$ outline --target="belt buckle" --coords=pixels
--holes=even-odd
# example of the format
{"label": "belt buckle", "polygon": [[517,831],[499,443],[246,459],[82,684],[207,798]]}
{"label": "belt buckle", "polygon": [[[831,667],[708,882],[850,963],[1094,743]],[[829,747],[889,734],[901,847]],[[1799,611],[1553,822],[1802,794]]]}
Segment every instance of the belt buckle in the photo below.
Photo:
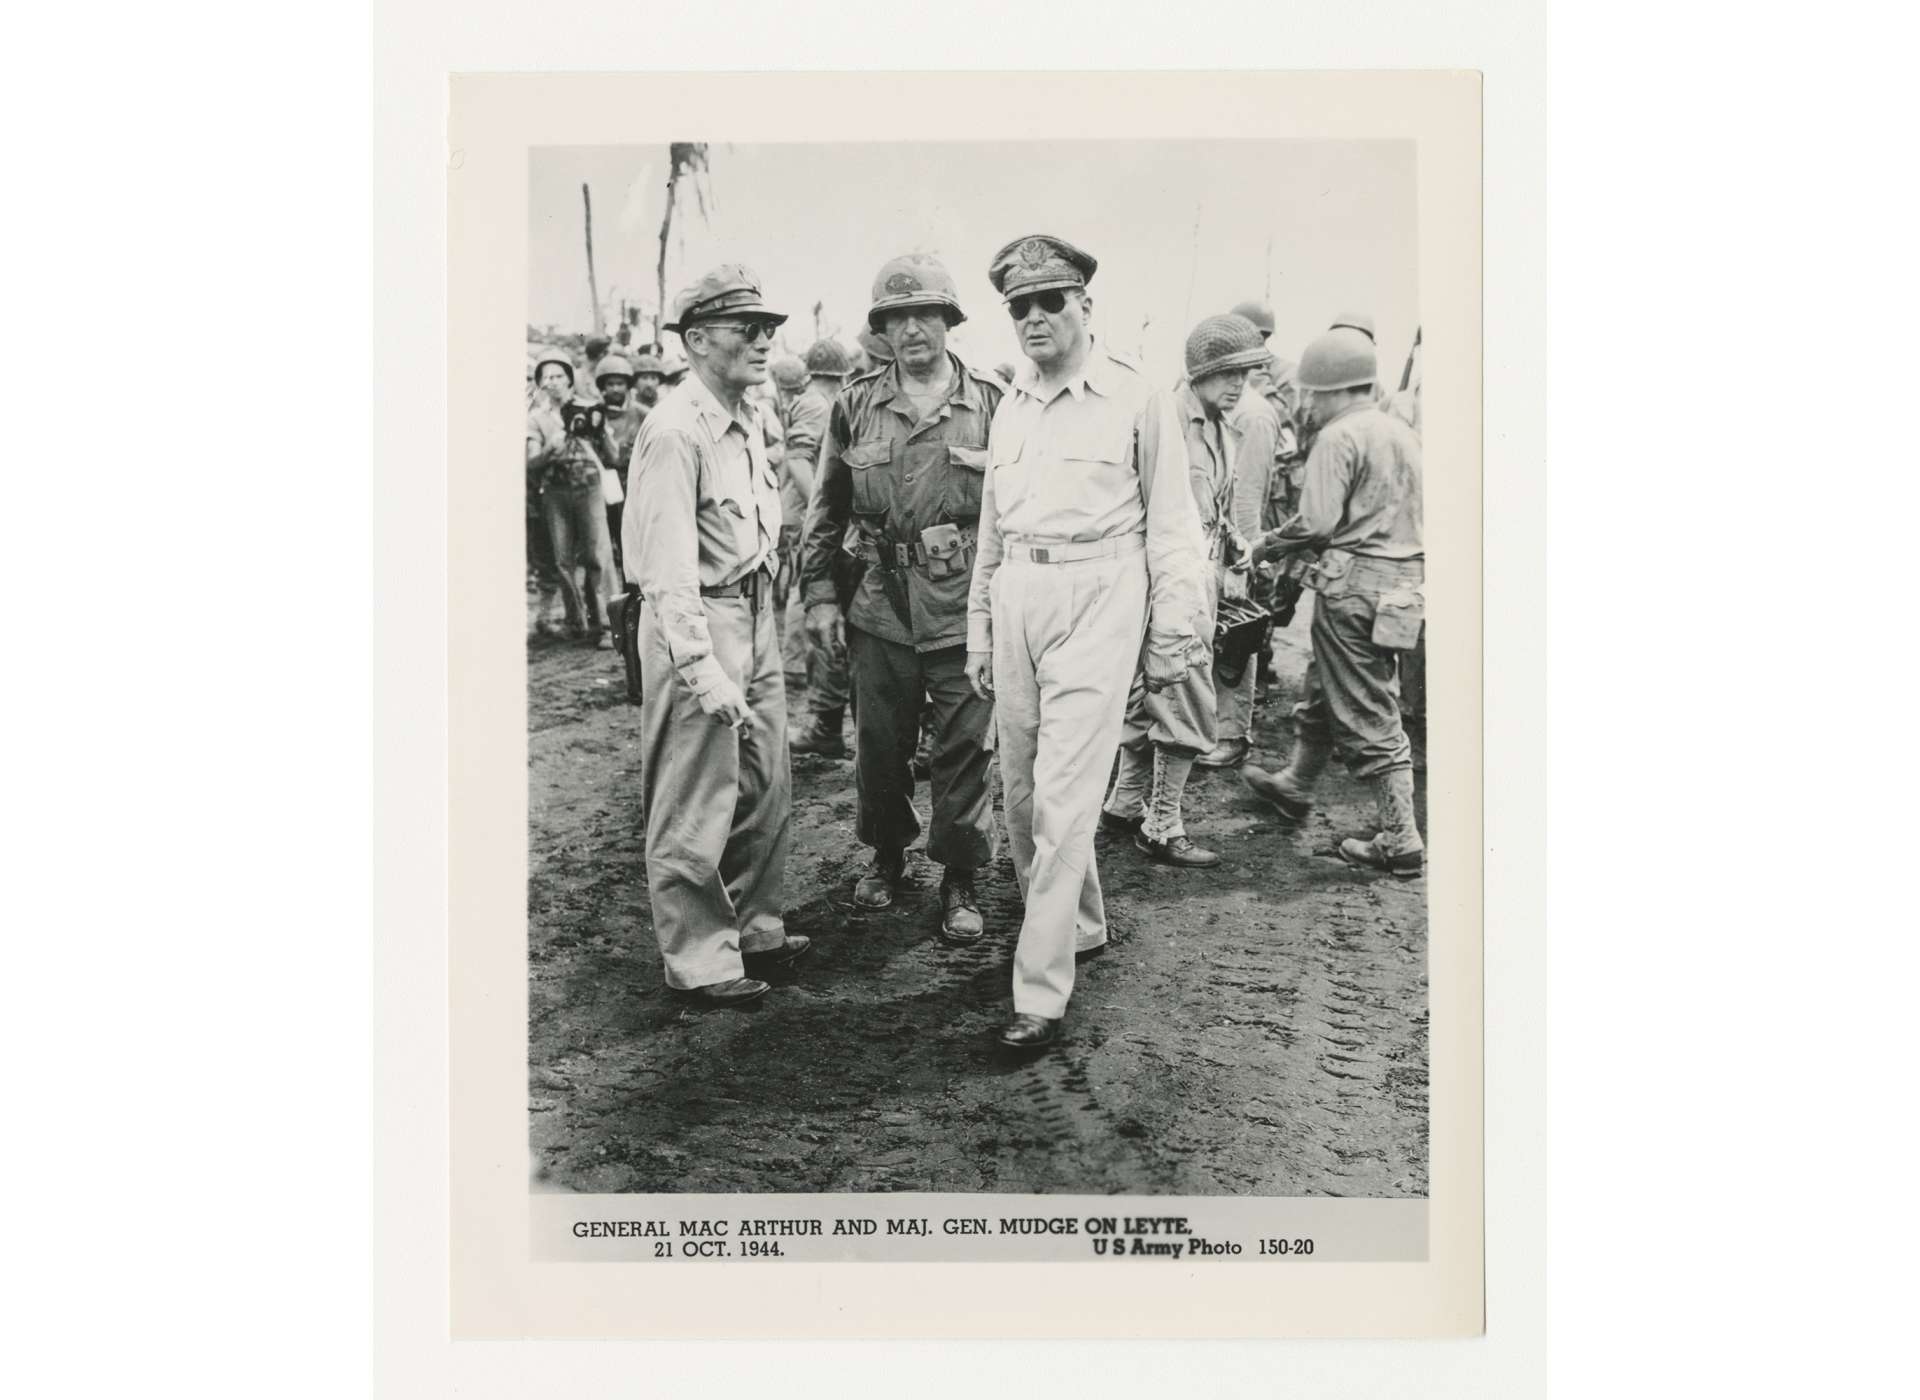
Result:
{"label": "belt buckle", "polygon": [[1030,557],[1034,562],[1045,563],[1052,562],[1048,547],[1030,547]]}

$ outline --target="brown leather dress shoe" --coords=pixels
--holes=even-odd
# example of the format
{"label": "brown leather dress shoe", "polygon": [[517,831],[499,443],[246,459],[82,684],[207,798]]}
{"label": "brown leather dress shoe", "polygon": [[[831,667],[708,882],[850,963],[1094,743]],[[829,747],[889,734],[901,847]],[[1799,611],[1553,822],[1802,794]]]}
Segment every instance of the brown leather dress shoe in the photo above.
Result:
{"label": "brown leather dress shoe", "polygon": [[1000,1045],[1021,1050],[1038,1050],[1051,1046],[1060,1038],[1061,1021],[1027,1013],[1017,1013],[1003,1028],[999,1037]]}
{"label": "brown leather dress shoe", "polygon": [[892,905],[897,887],[905,880],[905,853],[901,851],[876,851],[872,871],[860,879],[855,886],[853,898],[856,904],[865,909],[885,909]]}
{"label": "brown leather dress shoe", "polygon": [[761,979],[785,971],[809,950],[811,940],[807,936],[788,934],[782,946],[766,950],[743,954],[742,961],[748,975]]}
{"label": "brown leather dress shoe", "polygon": [[1099,819],[1099,826],[1102,831],[1118,835],[1130,835],[1138,832],[1143,818],[1139,816],[1125,817],[1102,809]]}
{"label": "brown leather dress shoe", "polygon": [[972,872],[949,870],[943,880],[941,891],[943,913],[941,935],[943,941],[956,945],[968,945],[978,942],[984,935],[984,922],[975,893]]}
{"label": "brown leather dress shoe", "polygon": [[700,1009],[716,1009],[743,1006],[758,999],[770,989],[767,982],[748,977],[740,977],[723,982],[691,989],[673,989],[678,997]]}
{"label": "brown leather dress shoe", "polygon": [[1183,833],[1163,842],[1151,839],[1143,833],[1136,834],[1133,843],[1136,849],[1156,862],[1187,868],[1207,868],[1219,864],[1221,858],[1217,853],[1197,846]]}

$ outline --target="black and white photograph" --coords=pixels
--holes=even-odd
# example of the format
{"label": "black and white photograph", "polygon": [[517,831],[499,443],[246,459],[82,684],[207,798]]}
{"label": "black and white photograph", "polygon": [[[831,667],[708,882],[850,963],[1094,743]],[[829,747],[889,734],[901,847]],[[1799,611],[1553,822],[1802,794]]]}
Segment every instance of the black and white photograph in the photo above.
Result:
{"label": "black and white photograph", "polygon": [[904,1193],[1423,1200],[1430,1192],[1427,654],[1471,641],[1426,626],[1422,359],[1479,353],[1423,337],[1416,141],[1222,138],[534,145],[526,164],[525,579],[528,1133],[535,1193]]}

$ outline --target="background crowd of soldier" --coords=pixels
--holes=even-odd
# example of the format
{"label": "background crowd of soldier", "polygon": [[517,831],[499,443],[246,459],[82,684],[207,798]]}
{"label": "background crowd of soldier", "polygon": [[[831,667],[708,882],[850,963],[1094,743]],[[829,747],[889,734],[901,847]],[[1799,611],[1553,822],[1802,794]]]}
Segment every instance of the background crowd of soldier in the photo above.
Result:
{"label": "background crowd of soldier", "polygon": [[[1004,1045],[1039,1050],[1058,1038],[1078,961],[1105,951],[1107,926],[1092,843],[1095,825],[1127,836],[1144,859],[1197,869],[1221,860],[1185,832],[1181,800],[1191,768],[1234,769],[1287,823],[1305,820],[1319,777],[1336,751],[1374,788],[1378,831],[1339,848],[1354,867],[1412,879],[1424,870],[1403,711],[1420,709],[1424,611],[1418,375],[1385,394],[1370,319],[1343,314],[1292,362],[1271,350],[1272,311],[1252,301],[1200,320],[1185,340],[1185,377],[1168,393],[1096,336],[1090,287],[1098,261],[1062,238],[1030,234],[994,253],[989,266],[1028,364],[968,365],[946,342],[966,314],[946,267],[922,253],[892,257],[879,268],[858,349],[824,338],[800,356],[773,353],[782,314],[768,307],[749,268],[723,264],[674,298],[671,350],[599,341],[529,350],[527,456],[530,631],[624,646],[641,718],[649,893],[668,986],[702,1007],[755,1001],[808,950],[782,923],[793,753],[854,764],[858,838],[874,855],[850,894],[862,910],[891,906],[922,828],[914,788],[928,783],[926,856],[941,867],[940,938],[961,946],[987,936],[975,885],[998,851],[993,802],[995,771],[1024,907]],[[1268,634],[1313,590],[1312,658],[1287,766],[1271,773],[1248,761]]]}

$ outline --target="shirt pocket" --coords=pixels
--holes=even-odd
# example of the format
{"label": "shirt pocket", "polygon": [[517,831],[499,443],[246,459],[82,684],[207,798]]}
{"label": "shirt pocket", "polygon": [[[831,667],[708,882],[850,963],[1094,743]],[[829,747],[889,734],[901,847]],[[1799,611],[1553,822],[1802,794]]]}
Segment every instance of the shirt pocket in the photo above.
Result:
{"label": "shirt pocket", "polygon": [[844,452],[842,459],[850,473],[852,510],[859,515],[883,516],[891,509],[893,497],[893,481],[890,469],[893,457],[893,443],[889,440],[854,444]]}
{"label": "shirt pocket", "polygon": [[955,522],[970,525],[976,521],[980,511],[985,473],[990,465],[988,448],[949,445],[948,493],[944,508]]}

